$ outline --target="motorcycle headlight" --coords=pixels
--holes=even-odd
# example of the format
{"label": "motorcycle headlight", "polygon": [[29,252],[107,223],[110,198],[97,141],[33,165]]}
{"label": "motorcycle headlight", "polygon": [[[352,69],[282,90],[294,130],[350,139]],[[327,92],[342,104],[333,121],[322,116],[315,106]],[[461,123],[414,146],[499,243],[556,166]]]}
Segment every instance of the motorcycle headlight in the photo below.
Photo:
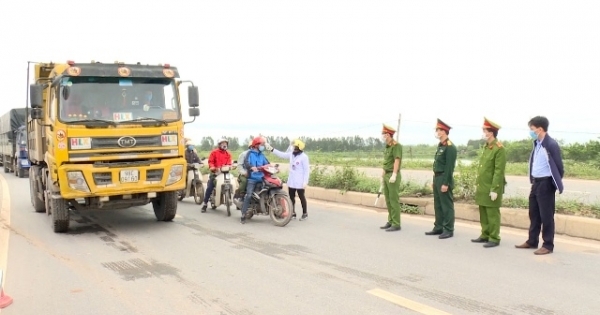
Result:
{"label": "motorcycle headlight", "polygon": [[68,171],[67,174],[69,186],[72,189],[86,192],[90,192],[89,186],[88,186],[86,181],[81,171]]}
{"label": "motorcycle headlight", "polygon": [[167,186],[175,183],[182,179],[183,171],[183,165],[175,165],[171,167],[166,184]]}

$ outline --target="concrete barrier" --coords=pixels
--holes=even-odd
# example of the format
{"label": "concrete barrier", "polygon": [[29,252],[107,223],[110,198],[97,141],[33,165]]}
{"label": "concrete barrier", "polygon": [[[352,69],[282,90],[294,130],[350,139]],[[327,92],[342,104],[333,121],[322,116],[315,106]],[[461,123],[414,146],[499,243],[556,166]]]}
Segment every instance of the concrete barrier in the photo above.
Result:
{"label": "concrete barrier", "polygon": [[[334,189],[327,189],[316,187],[308,187],[306,193],[307,198],[340,203],[364,206],[374,209],[386,209],[385,197],[382,193],[376,205],[375,202],[377,195],[372,193],[344,192]],[[600,240],[600,220],[596,219],[569,215],[555,214],[555,233],[565,235],[595,240]],[[530,223],[527,209],[501,208],[501,224],[505,226],[523,229],[528,229]],[[476,205],[461,203],[455,203],[455,218],[471,221],[479,222],[479,211]],[[434,206],[432,198],[401,197],[400,200],[402,204],[418,206],[424,215],[434,215]]]}

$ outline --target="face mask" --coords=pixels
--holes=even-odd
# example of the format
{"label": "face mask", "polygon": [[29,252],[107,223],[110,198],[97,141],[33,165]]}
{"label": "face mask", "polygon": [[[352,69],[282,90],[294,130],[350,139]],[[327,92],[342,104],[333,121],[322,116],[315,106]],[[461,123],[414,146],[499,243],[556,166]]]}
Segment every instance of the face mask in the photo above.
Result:
{"label": "face mask", "polygon": [[534,132],[536,131],[530,130],[529,134],[531,138],[535,140],[536,139],[538,139],[538,137],[536,133]]}
{"label": "face mask", "polygon": [[381,138],[382,141],[385,142],[386,142],[386,138],[387,139],[385,135],[382,135]]}
{"label": "face mask", "polygon": [[195,148],[194,147],[190,145],[191,146],[186,147],[189,148],[187,149],[191,151]]}
{"label": "face mask", "polygon": [[227,145],[222,145],[221,144],[220,149],[225,150],[227,149]]}
{"label": "face mask", "polygon": [[261,152],[265,150],[265,146],[264,145],[260,145],[259,147],[259,151],[261,151]]}
{"label": "face mask", "polygon": [[440,139],[440,137],[436,131],[434,135],[434,136],[436,139]]}

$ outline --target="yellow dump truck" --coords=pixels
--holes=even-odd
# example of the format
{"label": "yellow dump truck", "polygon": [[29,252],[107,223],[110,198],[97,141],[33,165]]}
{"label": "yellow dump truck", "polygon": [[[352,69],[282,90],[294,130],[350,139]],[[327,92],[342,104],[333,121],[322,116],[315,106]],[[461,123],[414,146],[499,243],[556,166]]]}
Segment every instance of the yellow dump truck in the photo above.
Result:
{"label": "yellow dump truck", "polygon": [[68,231],[70,210],[122,209],[151,203],[158,221],[172,221],[177,210],[177,191],[185,188],[186,162],[184,155],[184,126],[180,96],[180,86],[184,83],[191,83],[188,87],[189,117],[199,116],[199,99],[198,88],[189,81],[180,81],[177,68],[167,65],[149,65],[116,63],[77,63],[70,61],[66,63],[35,63],[33,74],[36,82],[29,85],[29,101],[27,125],[29,155],[31,162],[29,174],[31,201],[36,212],[45,212],[51,216],[55,233]]}

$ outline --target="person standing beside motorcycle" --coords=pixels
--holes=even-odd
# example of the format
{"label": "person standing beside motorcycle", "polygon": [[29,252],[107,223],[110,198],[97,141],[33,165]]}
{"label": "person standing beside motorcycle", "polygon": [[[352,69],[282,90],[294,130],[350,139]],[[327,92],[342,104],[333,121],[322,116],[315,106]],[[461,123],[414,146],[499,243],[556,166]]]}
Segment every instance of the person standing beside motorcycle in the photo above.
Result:
{"label": "person standing beside motorcycle", "polygon": [[263,153],[265,149],[265,139],[262,137],[256,137],[252,140],[251,149],[244,160],[244,166],[248,173],[246,192],[242,209],[242,216],[240,220],[243,225],[247,221],[245,216],[250,203],[251,197],[256,185],[261,184],[263,179],[264,175],[259,169],[259,167],[270,164],[269,162]]}
{"label": "person standing beside motorcycle", "polygon": [[295,197],[297,191],[302,207],[303,213],[300,220],[305,220],[307,217],[307,203],[305,195],[305,190],[308,184],[310,171],[309,158],[304,152],[305,144],[301,140],[297,139],[291,143],[290,148],[294,148],[285,152],[280,151],[271,147],[267,143],[267,150],[269,150],[280,158],[286,159],[290,159],[289,173],[287,183],[289,194],[294,208],[293,217],[294,219],[296,217],[295,208]]}
{"label": "person standing beside motorcycle", "polygon": [[208,162],[210,173],[205,194],[204,201],[201,212],[206,212],[208,202],[212,194],[215,187],[216,174],[222,166],[228,165],[232,165],[232,161],[231,154],[227,151],[228,145],[228,140],[223,138],[218,141],[218,147],[211,152],[208,159]]}
{"label": "person standing beside motorcycle", "polygon": [[188,164],[199,163],[200,163],[200,159],[195,150],[195,147],[191,141],[192,140],[187,140],[185,146],[186,144],[185,158]]}

